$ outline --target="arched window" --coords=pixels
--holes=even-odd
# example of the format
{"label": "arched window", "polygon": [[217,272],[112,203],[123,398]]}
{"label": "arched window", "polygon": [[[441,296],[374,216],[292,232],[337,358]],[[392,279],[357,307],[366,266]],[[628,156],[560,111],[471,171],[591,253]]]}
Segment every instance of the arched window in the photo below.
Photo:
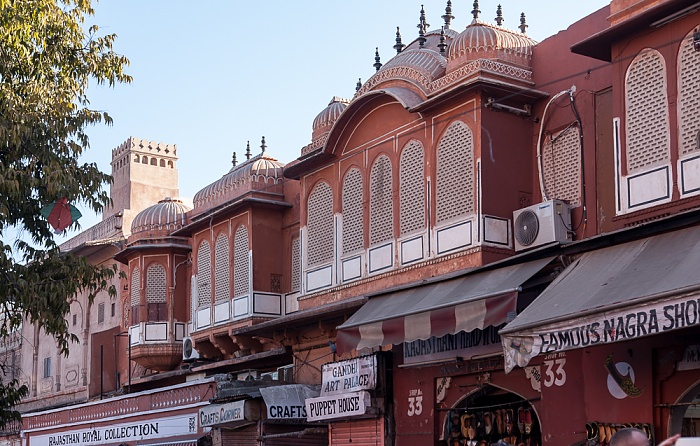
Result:
{"label": "arched window", "polygon": [[697,68],[700,64],[700,53],[694,49],[694,30],[687,34],[681,43],[678,56],[678,126],[679,152],[680,156],[700,151],[700,113],[700,78],[697,74]]}
{"label": "arched window", "polygon": [[173,161],[169,160],[168,162],[168,166],[169,168],[173,168],[174,166]]}
{"label": "arched window", "polygon": [[241,226],[235,231],[234,244],[234,297],[249,295],[250,287],[250,275],[249,271],[250,267],[248,232],[246,226]]}
{"label": "arched window", "polygon": [[436,219],[438,224],[451,220],[456,220],[462,218],[475,211],[474,184],[474,172],[475,168],[473,155],[474,147],[473,137],[471,129],[462,121],[454,121],[447,129],[439,143],[437,151],[436,194]]}
{"label": "arched window", "polygon": [[222,232],[217,238],[215,248],[215,302],[224,302],[230,298],[230,271],[229,252],[228,237]]}
{"label": "arched window", "polygon": [[380,155],[374,163],[371,170],[370,177],[369,191],[370,195],[370,207],[369,211],[370,223],[369,233],[370,245],[394,239],[393,228],[393,193],[392,168],[390,159],[385,155]]}
{"label": "arched window", "polygon": [[148,158],[147,156],[143,156],[142,159],[142,164],[148,164]]}
{"label": "arched window", "polygon": [[627,173],[632,174],[670,161],[669,118],[667,96],[667,90],[666,71],[664,59],[658,51],[651,49],[646,49],[636,56],[629,66],[625,81],[625,101]]}
{"label": "arched window", "polygon": [[425,229],[425,211],[426,207],[425,196],[424,151],[422,145],[419,141],[411,140],[404,148],[401,154],[400,161],[400,231],[401,235],[409,234],[421,230]]}
{"label": "arched window", "polygon": [[166,270],[161,264],[152,264],[147,268],[146,289],[146,300],[148,312],[148,321],[163,321],[167,320],[167,311],[166,296],[167,292],[166,283]]}
{"label": "arched window", "polygon": [[155,158],[151,158],[150,165],[157,166],[157,159]]}
{"label": "arched window", "polygon": [[307,261],[308,266],[312,266],[329,262],[333,260],[334,227],[333,220],[333,197],[331,187],[326,182],[322,182],[317,185],[309,196],[308,200],[307,225],[308,238]]}
{"label": "arched window", "polygon": [[134,159],[132,160],[136,163],[139,163],[140,159],[139,160],[139,155],[134,155]]}
{"label": "arched window", "polygon": [[162,159],[160,161],[160,167],[165,167],[165,161],[166,160]]}
{"label": "arched window", "polygon": [[140,271],[138,267],[132,271],[131,284],[131,324],[136,326],[139,322],[140,293]]}
{"label": "arched window", "polygon": [[357,168],[352,168],[347,172],[343,183],[342,196],[342,210],[343,220],[342,251],[344,255],[364,248],[363,227],[363,184],[361,171]]}
{"label": "arched window", "polygon": [[198,307],[202,307],[211,305],[211,255],[209,242],[205,240],[200,244],[197,255],[197,291]]}

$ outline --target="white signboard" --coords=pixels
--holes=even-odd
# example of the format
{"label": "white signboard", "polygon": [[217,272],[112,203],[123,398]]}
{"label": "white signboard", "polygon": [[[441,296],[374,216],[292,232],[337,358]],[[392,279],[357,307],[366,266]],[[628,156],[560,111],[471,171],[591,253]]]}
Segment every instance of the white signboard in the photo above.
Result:
{"label": "white signboard", "polygon": [[[502,338],[506,374],[516,366],[525,367],[533,357],[540,355],[640,338],[687,327],[700,326],[700,298],[695,295],[690,297],[684,296],[649,303],[627,308],[613,310],[579,318],[575,318],[517,333],[505,334]],[[684,360],[689,363],[693,363],[692,358]]]}
{"label": "white signboard", "polygon": [[307,419],[307,414],[305,404],[306,398],[314,398],[319,396],[318,386],[312,386],[297,384],[279,386],[261,387],[260,392],[264,400],[267,407],[267,419]]}
{"label": "white signboard", "polygon": [[98,445],[126,443],[131,444],[136,441],[157,439],[197,433],[197,416],[193,414],[148,420],[142,420],[97,427],[89,429],[72,430],[44,435],[31,436],[29,440],[30,446],[47,446]]}
{"label": "white signboard", "polygon": [[200,421],[200,425],[204,427],[218,425],[216,424],[245,420],[244,416],[245,400],[241,400],[224,404],[215,404],[202,407],[199,412]]}
{"label": "white signboard", "polygon": [[307,399],[306,402],[307,421],[319,421],[351,416],[364,415],[367,409],[370,405],[370,396],[368,392],[364,391],[360,391],[339,395],[323,396],[316,398]]}
{"label": "white signboard", "polygon": [[361,390],[367,390],[376,388],[376,355],[365,356],[323,365],[322,372],[322,382],[321,395],[331,395],[344,394]]}

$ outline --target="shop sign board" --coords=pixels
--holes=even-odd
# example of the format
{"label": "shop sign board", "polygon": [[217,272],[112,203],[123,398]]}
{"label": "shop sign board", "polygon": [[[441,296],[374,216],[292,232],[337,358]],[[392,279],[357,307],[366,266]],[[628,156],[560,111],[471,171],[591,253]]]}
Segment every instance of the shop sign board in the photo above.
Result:
{"label": "shop sign board", "polygon": [[279,386],[261,387],[260,392],[264,400],[267,407],[267,418],[277,420],[303,420],[307,418],[307,412],[305,404],[306,399],[318,397],[320,393],[318,386],[313,386],[297,384]]}
{"label": "shop sign board", "polygon": [[150,440],[168,437],[174,437],[182,435],[197,434],[197,415],[195,414],[145,420],[136,420],[126,423],[113,424],[108,426],[99,426],[91,428],[66,431],[42,435],[30,436],[29,441],[29,446],[63,446],[84,445],[82,446],[126,443],[131,444],[136,441]]}
{"label": "shop sign board", "polygon": [[489,326],[483,329],[476,329],[470,332],[461,331],[456,334],[447,334],[441,337],[432,337],[425,340],[419,340],[403,343],[404,365],[418,364],[458,358],[469,359],[473,357],[501,351],[501,341],[498,331],[503,325],[497,327]]}
{"label": "shop sign board", "polygon": [[246,400],[242,400],[223,404],[214,404],[202,407],[199,411],[200,424],[204,427],[208,427],[230,422],[242,421],[246,419],[245,412]]}
{"label": "shop sign board", "polygon": [[552,324],[503,335],[502,341],[504,352],[506,373],[516,366],[525,367],[534,356],[540,355],[634,339],[689,327],[700,326],[700,298],[696,296],[684,296],[632,307],[607,311],[580,318],[575,318]]}
{"label": "shop sign board", "polygon": [[353,416],[364,415],[371,402],[369,393],[366,391],[358,391],[338,395],[322,396],[315,398],[306,399],[306,403],[307,421],[317,421],[328,420]]}
{"label": "shop sign board", "polygon": [[700,369],[700,344],[696,344],[687,346],[684,352],[682,359],[678,363],[677,370],[689,370]]}
{"label": "shop sign board", "polygon": [[322,372],[322,383],[321,396],[344,394],[364,390],[376,389],[376,376],[377,366],[376,355],[365,356],[323,365]]}

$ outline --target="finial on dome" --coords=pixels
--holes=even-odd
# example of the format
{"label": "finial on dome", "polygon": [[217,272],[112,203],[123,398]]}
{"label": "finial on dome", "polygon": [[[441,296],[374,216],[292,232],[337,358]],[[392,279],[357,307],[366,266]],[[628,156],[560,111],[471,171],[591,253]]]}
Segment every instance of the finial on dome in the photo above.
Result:
{"label": "finial on dome", "polygon": [[401,53],[403,49],[407,46],[403,44],[400,32],[400,28],[397,26],[396,30],[396,34],[395,45],[392,47],[396,50],[397,54]]}
{"label": "finial on dome", "polygon": [[446,52],[446,47],[447,47],[445,35],[445,26],[442,26],[441,29],[439,44],[437,45],[439,49],[441,55],[445,56]]}
{"label": "finial on dome", "polygon": [[498,26],[502,26],[503,19],[502,12],[502,6],[499,4],[497,7],[497,15],[495,19],[496,22]]}
{"label": "finial on dome", "polygon": [[380,55],[379,57],[378,47],[376,47],[375,54],[375,62],[373,65],[375,68],[378,72],[382,65],[380,61]]}
{"label": "finial on dome", "polygon": [[526,34],[526,30],[528,26],[526,23],[526,18],[524,12],[522,12],[520,18],[520,24],[518,28],[519,28],[522,34]]}
{"label": "finial on dome", "polygon": [[451,0],[447,0],[447,5],[445,9],[445,14],[440,18],[443,18],[444,22],[444,29],[450,29],[450,25],[452,20],[455,18],[452,14],[452,4]]}
{"label": "finial on dome", "polygon": [[361,89],[362,85],[362,83],[361,78],[358,78],[358,82],[357,82],[355,91],[357,92]]}
{"label": "finial on dome", "polygon": [[266,152],[267,144],[266,146],[265,136],[262,136],[261,142],[261,146],[260,146],[262,150],[262,153],[264,153]]}
{"label": "finial on dome", "polygon": [[478,19],[479,15],[481,11],[479,9],[479,4],[478,0],[475,0],[473,3],[473,9],[471,12],[473,16],[473,22],[476,22]]}
{"label": "finial on dome", "polygon": [[232,164],[234,168],[237,164],[237,159],[236,152],[233,152],[232,163]]}
{"label": "finial on dome", "polygon": [[248,161],[251,157],[250,143],[248,140],[247,144],[246,153],[246,158]]}
{"label": "finial on dome", "polygon": [[419,30],[419,35],[418,40],[420,48],[423,48],[426,41],[425,34],[429,26],[429,25],[426,21],[425,13],[424,9],[424,5],[421,5],[419,24],[417,26]]}

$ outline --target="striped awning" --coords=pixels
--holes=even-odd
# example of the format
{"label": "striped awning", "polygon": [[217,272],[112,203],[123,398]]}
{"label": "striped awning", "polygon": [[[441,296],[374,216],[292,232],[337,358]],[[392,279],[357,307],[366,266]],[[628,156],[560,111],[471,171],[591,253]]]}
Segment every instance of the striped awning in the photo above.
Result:
{"label": "striped awning", "polygon": [[482,329],[491,325],[496,326],[507,322],[509,314],[515,316],[517,297],[520,286],[550,262],[551,257],[522,264],[472,273],[459,277],[405,289],[372,298],[338,329],[336,342],[337,352],[341,354],[351,350],[407,342],[477,329]]}

